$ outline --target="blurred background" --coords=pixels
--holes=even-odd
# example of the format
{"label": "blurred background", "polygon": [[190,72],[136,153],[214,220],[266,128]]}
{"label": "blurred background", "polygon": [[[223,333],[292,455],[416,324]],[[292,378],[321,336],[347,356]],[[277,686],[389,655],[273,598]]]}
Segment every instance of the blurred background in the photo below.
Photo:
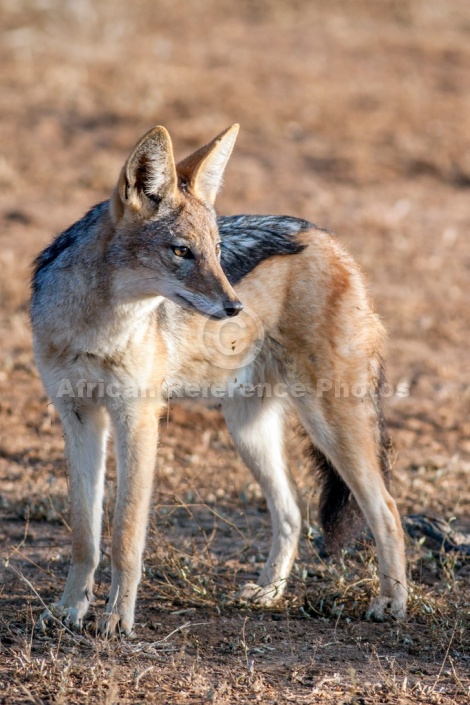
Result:
{"label": "blurred background", "polygon": [[[470,515],[470,236],[470,6],[468,0],[23,0],[0,0],[0,546],[9,556],[12,545],[24,546],[11,562],[30,579],[46,601],[55,599],[68,567],[67,491],[60,424],[43,390],[33,359],[28,307],[31,260],[53,237],[79,218],[93,204],[109,196],[128,153],[141,135],[156,123],[165,125],[173,137],[176,157],[183,157],[236,121],[242,127],[217,206],[221,213],[274,213],[301,216],[333,231],[365,270],[376,306],[390,334],[387,366],[390,383],[409,387],[409,396],[387,398],[386,411],[394,446],[394,491],[402,514],[427,513],[466,524]],[[240,669],[235,685],[246,682],[247,650],[239,652],[240,612],[226,612],[219,621],[221,597],[259,574],[268,546],[268,517],[259,490],[236,455],[218,410],[203,410],[172,407],[162,425],[156,488],[146,558],[147,568],[138,608],[149,629],[179,630],[178,608],[207,609],[209,637],[180,642],[197,655],[202,644],[220,658],[219,679],[231,652]],[[327,628],[330,602],[334,629],[324,640],[337,646],[323,657],[334,678],[356,658],[363,662],[367,642],[382,652],[387,634],[391,664],[401,662],[404,693],[410,658],[423,658],[415,673],[426,674],[433,694],[451,646],[463,634],[445,617],[437,640],[433,614],[445,615],[452,604],[463,620],[458,601],[468,566],[420,544],[410,558],[410,573],[417,585],[410,612],[422,622],[410,624],[398,658],[398,630],[357,623],[357,646],[346,623],[343,652],[338,645],[338,598],[348,581],[310,554],[295,570],[294,621],[276,622],[275,676],[301,689],[303,675],[288,676],[288,664],[302,653],[310,664],[311,628],[302,611],[305,575],[313,592],[315,633]],[[0,589],[10,621],[1,622],[7,644],[18,645],[40,607],[23,581],[8,572]],[[290,460],[307,504],[315,490],[310,471],[292,435]],[[358,573],[345,613],[359,619],[369,592],[370,574]],[[107,490],[105,537],[108,541],[114,491],[112,461]],[[61,671],[55,660],[50,665],[52,692],[64,692]],[[103,601],[109,567],[104,550],[104,583],[96,588]],[[446,596],[444,603],[432,602],[424,588]],[[122,682],[134,682],[133,661]],[[79,697],[72,686],[66,702]],[[384,679],[381,669],[366,678]],[[24,702],[24,687],[17,698],[7,702]],[[25,659],[25,673],[33,673],[31,662]],[[260,640],[258,653],[270,653]],[[308,518],[314,524],[316,504]]]}
{"label": "blurred background", "polygon": [[223,0],[139,0],[133,3],[108,0],[1,0],[0,5],[0,346],[0,381],[5,387],[1,403],[13,406],[10,416],[3,415],[0,442],[25,445],[23,417],[12,437],[11,426],[22,406],[16,381],[19,374],[41,394],[32,360],[27,307],[30,261],[52,237],[82,215],[92,204],[108,196],[130,149],[143,132],[157,123],[165,125],[173,136],[177,158],[185,155],[237,120],[242,129],[218,204],[219,212],[284,213],[303,217],[333,230],[366,270],[378,310],[390,332],[389,374],[392,384],[410,384],[410,398],[388,400],[400,470],[429,463],[437,467],[470,459],[470,358],[468,352],[470,312],[468,282],[470,267],[470,10],[467,0],[241,0],[236,3]]}

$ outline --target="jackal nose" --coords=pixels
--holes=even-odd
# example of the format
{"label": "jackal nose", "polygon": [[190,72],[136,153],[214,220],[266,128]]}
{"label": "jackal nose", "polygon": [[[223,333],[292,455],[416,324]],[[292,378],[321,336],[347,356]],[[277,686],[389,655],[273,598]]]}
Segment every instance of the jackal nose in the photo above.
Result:
{"label": "jackal nose", "polygon": [[243,309],[243,304],[239,301],[230,301],[228,300],[223,303],[225,314],[230,317],[233,317],[239,314]]}

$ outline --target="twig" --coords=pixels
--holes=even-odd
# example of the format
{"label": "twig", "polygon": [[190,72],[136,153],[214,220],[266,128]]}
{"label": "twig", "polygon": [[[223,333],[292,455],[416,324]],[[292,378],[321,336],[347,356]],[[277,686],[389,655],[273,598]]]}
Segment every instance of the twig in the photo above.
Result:
{"label": "twig", "polygon": [[140,681],[141,679],[155,668],[155,666],[149,666],[146,668],[136,676],[134,684],[135,689],[137,689]]}
{"label": "twig", "polygon": [[245,653],[245,657],[247,669],[249,672],[250,668],[250,667],[248,659],[248,648],[246,642],[246,634],[245,632],[246,624],[249,619],[250,618],[246,616],[243,623],[242,632],[242,641],[241,643]]}
{"label": "twig", "polygon": [[49,493],[47,496],[51,507],[53,510],[57,515],[62,522],[69,533],[73,532],[72,531],[71,527],[64,517],[62,513],[58,511],[58,509],[54,506],[51,495]]}
{"label": "twig", "polygon": [[[12,552],[18,551],[23,545],[26,541],[28,533],[29,527],[29,515],[30,517],[29,507],[26,507],[25,526],[23,537],[19,544],[15,547],[12,546]],[[7,557],[6,561],[8,562],[10,558],[13,553],[12,553]]]}
{"label": "twig", "polygon": [[132,653],[137,653],[141,652],[145,653],[148,649],[155,648],[163,644],[171,638],[175,634],[182,631],[187,628],[191,626],[199,626],[208,624],[208,622],[194,623],[189,621],[181,625],[172,631],[160,640],[153,642],[149,644],[145,644],[134,649],[132,649]]}
{"label": "twig", "polygon": [[27,556],[19,549],[20,544],[16,547],[11,545],[12,552],[7,559],[9,561],[13,554],[16,553],[20,556],[26,561],[45,574],[49,577],[54,577],[53,573],[50,571],[45,570],[45,569],[32,560]]}
{"label": "twig", "polygon": [[76,634],[71,630],[58,618],[52,613],[48,606],[43,600],[30,581],[19,571],[13,566],[9,564],[8,560],[3,560],[6,569],[9,569],[14,572],[21,581],[24,582],[39,601],[42,606],[48,611],[51,618],[60,625],[60,627],[64,630],[75,640],[79,643],[90,645],[90,642],[84,637]]}
{"label": "twig", "polygon": [[449,642],[444,658],[437,676],[435,681],[432,687],[430,692],[434,692],[434,690],[441,676],[451,648],[454,638],[457,626],[457,622],[455,622],[451,636]]}

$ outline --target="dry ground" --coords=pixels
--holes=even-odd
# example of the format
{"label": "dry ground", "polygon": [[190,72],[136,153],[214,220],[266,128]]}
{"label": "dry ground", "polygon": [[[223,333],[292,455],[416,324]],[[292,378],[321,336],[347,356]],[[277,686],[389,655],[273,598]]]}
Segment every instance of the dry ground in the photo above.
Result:
{"label": "dry ground", "polygon": [[[61,431],[34,367],[28,318],[29,261],[53,236],[110,192],[126,154],[140,134],[157,122],[167,125],[181,156],[236,120],[243,127],[219,203],[219,211],[287,213],[305,217],[335,231],[366,270],[377,306],[390,332],[388,371],[391,384],[407,383],[412,391],[407,398],[390,397],[387,410],[395,448],[395,491],[402,514],[425,513],[469,529],[470,414],[469,300],[470,248],[470,11],[467,0],[271,0],[216,1],[0,0],[0,220],[0,551],[5,560],[0,577],[0,703],[355,703],[467,703],[470,695],[469,564],[461,555],[445,552],[427,539],[409,541],[411,587],[409,619],[404,623],[369,624],[361,619],[367,595],[378,586],[370,546],[345,555],[343,566],[319,556],[313,540],[303,539],[288,598],[275,610],[249,611],[229,603],[237,585],[258,573],[268,548],[268,516],[260,493],[235,455],[218,411],[175,407],[163,422],[161,448],[135,640],[104,642],[89,633],[77,636],[61,629],[44,636],[33,631],[43,605],[59,595],[66,574],[70,539]],[[315,496],[310,474],[293,435],[290,455],[309,508],[311,532],[315,533]],[[107,546],[114,488],[112,466],[108,486],[103,564],[98,577],[98,607],[102,605],[110,575]]]}

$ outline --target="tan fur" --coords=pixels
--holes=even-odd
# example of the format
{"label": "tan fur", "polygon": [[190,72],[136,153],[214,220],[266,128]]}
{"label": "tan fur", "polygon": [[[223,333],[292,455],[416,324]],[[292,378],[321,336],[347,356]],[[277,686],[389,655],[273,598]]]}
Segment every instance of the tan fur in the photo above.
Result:
{"label": "tan fur", "polygon": [[[80,244],[80,263],[72,283],[75,292],[59,304],[48,291],[33,298],[33,324],[36,358],[46,386],[61,415],[66,442],[72,506],[72,563],[63,598],[54,609],[79,626],[92,599],[93,573],[97,566],[106,441],[110,419],[115,431],[118,462],[118,491],[112,547],[113,571],[108,608],[101,624],[102,631],[132,630],[157,442],[158,418],[172,389],[207,383],[211,385],[285,383],[289,386],[288,403],[294,406],[315,444],[330,458],[356,498],[374,534],[378,549],[381,594],[371,605],[370,614],[380,618],[387,603],[398,617],[405,613],[406,585],[403,536],[396,506],[384,484],[379,463],[376,415],[372,397],[335,397],[335,383],[375,387],[384,340],[383,328],[371,307],[358,267],[329,234],[317,230],[301,235],[305,249],[298,255],[266,259],[233,288],[222,270],[215,248],[219,238],[212,204],[238,128],[234,126],[175,168],[170,139],[164,128],[153,128],[137,145],[123,169],[109,206],[99,222],[94,237]],[[301,524],[298,503],[285,463],[282,438],[283,400],[236,398],[224,402],[225,413],[237,447],[264,490],[272,513],[274,538],[270,556],[257,586],[250,584],[241,591],[241,597],[269,605],[282,594],[293,562]],[[58,386],[65,377],[76,385],[81,379],[124,387],[129,383],[153,392],[152,402],[123,397],[58,398]],[[194,252],[194,263],[181,262],[169,252],[170,245],[182,241]],[[166,245],[154,250],[143,229],[155,224]],[[224,318],[220,307],[242,302],[244,307],[235,320]],[[311,391],[297,398],[290,390],[297,383]],[[332,389],[316,395],[319,382],[331,381]],[[213,306],[219,318],[207,318]],[[175,302],[162,307],[163,296]],[[262,340],[259,355],[251,355]]]}

